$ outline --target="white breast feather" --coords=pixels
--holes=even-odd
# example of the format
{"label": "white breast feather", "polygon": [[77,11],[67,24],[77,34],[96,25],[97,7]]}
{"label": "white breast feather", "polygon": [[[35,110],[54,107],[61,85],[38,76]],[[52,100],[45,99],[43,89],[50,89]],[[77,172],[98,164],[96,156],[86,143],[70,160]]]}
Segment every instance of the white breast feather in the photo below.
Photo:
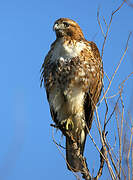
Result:
{"label": "white breast feather", "polygon": [[60,59],[65,61],[69,59],[70,58],[76,57],[76,56],[80,55],[80,53],[85,47],[86,49],[86,44],[85,46],[84,42],[77,42],[73,45],[74,44],[68,44],[64,43],[61,39],[59,42],[56,42],[54,49],[52,53],[51,61],[55,61]]}
{"label": "white breast feather", "polygon": [[[72,87],[68,89],[66,86],[66,90],[63,92],[60,91],[55,84],[55,86],[51,92],[49,97],[50,101],[50,104],[58,114],[58,120],[60,121],[67,117],[67,116],[71,114],[75,114],[80,117],[83,117],[84,96],[84,92],[82,91],[82,87]],[[86,49],[86,44],[83,43],[85,42],[75,42],[75,44],[74,45],[70,44],[67,44],[60,40],[59,42],[57,41],[53,50],[51,59],[52,63],[54,61],[66,61],[70,59],[71,58],[79,56],[81,52],[85,47]],[[63,93],[66,96],[67,100],[68,101],[64,101]],[[84,73],[85,72],[81,71],[81,74],[84,75]],[[81,135],[84,136],[84,134]]]}
{"label": "white breast feather", "polygon": [[82,115],[83,111],[84,96],[84,92],[83,92],[81,87],[74,87],[71,89],[71,93],[67,92],[67,89],[66,92],[64,92],[67,98],[69,103],[68,102],[69,112],[72,114],[76,114],[80,116]]}

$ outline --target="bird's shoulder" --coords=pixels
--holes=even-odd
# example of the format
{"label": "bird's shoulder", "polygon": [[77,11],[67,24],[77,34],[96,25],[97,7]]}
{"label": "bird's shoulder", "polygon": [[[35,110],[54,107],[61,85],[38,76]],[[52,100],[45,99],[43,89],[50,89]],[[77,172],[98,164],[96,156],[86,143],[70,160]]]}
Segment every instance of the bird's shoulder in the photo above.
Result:
{"label": "bird's shoulder", "polygon": [[98,61],[101,61],[100,53],[98,48],[96,44],[97,43],[95,43],[92,41],[90,41],[84,40],[85,48],[83,52],[81,52],[85,54],[85,56],[90,56]]}

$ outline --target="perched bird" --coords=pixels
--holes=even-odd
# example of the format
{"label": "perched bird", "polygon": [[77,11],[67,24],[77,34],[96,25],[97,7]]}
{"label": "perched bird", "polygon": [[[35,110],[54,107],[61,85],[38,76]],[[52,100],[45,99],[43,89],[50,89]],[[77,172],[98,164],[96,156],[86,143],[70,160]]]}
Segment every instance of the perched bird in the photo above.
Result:
{"label": "perched bird", "polygon": [[[88,41],[84,38],[82,31],[79,26],[76,22],[70,19],[66,18],[59,18],[54,24],[53,28],[56,34],[56,39],[51,46],[50,50],[46,56],[41,70],[42,71],[41,78],[41,85],[44,81],[44,85],[46,89],[47,98],[49,103],[52,118],[56,125],[60,127],[63,126],[66,131],[71,133],[77,145],[80,150],[80,154],[83,155],[86,138],[88,132],[91,128],[93,117],[94,111],[102,90],[103,70],[102,59],[101,61],[99,50],[94,42]],[[66,158],[68,169],[76,172],[81,171],[81,164],[80,159],[76,153],[74,147],[73,143],[70,138],[66,135]],[[63,131],[64,136],[66,134]]]}

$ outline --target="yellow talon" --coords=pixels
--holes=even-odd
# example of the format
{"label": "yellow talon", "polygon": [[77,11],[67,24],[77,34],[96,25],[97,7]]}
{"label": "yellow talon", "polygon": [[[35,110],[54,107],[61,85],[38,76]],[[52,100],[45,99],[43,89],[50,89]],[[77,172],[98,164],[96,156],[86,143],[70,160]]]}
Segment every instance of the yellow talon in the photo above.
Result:
{"label": "yellow talon", "polygon": [[74,128],[74,124],[71,118],[69,118],[61,121],[61,125],[64,126],[65,130],[68,130],[66,131],[71,130]]}
{"label": "yellow talon", "polygon": [[66,120],[66,130],[70,130],[74,128],[74,124],[72,120],[70,118]]}

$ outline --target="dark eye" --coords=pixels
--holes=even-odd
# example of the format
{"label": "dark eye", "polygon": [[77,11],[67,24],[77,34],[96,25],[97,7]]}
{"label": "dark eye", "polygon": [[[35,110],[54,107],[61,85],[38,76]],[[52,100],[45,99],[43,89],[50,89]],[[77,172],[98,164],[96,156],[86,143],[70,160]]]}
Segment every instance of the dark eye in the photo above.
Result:
{"label": "dark eye", "polygon": [[70,24],[67,22],[63,22],[63,23],[65,27],[69,27]]}

